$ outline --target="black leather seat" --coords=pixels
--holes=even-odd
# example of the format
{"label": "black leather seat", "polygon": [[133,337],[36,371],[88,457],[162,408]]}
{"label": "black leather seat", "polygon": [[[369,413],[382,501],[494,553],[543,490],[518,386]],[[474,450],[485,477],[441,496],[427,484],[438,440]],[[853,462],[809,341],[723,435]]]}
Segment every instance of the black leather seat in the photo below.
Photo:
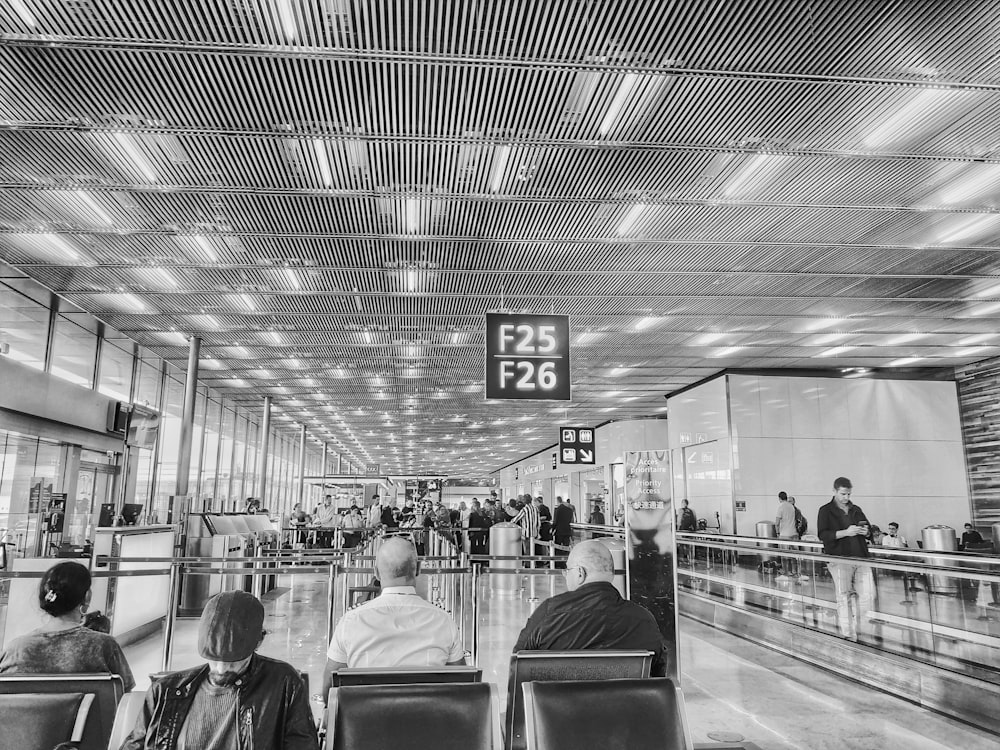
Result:
{"label": "black leather seat", "polygon": [[648,678],[651,672],[653,652],[640,650],[599,650],[533,651],[529,650],[512,653],[510,662],[505,729],[507,750],[522,750],[526,747],[524,732],[524,708],[521,684],[537,680],[556,681],[573,680],[605,680],[621,678]]}
{"label": "black leather seat", "polygon": [[423,668],[409,667],[377,668],[360,667],[356,668],[343,668],[333,674],[333,687],[368,685],[431,683],[481,683],[482,670],[472,666],[444,666]]}
{"label": "black leather seat", "polygon": [[389,748],[396,750],[501,750],[496,687],[488,683],[442,683],[428,684],[351,686],[331,689],[329,701],[326,746],[327,750],[354,750],[366,748]]}
{"label": "black leather seat", "polygon": [[693,744],[687,726],[682,693],[671,678],[650,678],[600,681],[532,682],[523,685],[526,714],[525,732],[528,750],[671,750],[691,750]]}
{"label": "black leather seat", "polygon": [[0,750],[50,750],[60,743],[81,741],[94,697],[93,693],[71,692],[48,692],[44,693],[16,693],[0,694]]}
{"label": "black leather seat", "polygon": [[121,676],[103,673],[85,674],[76,673],[45,674],[13,673],[0,676],[0,695],[52,693],[78,693],[94,696],[94,704],[90,710],[79,745],[80,750],[106,750],[118,704],[124,694],[124,685]]}

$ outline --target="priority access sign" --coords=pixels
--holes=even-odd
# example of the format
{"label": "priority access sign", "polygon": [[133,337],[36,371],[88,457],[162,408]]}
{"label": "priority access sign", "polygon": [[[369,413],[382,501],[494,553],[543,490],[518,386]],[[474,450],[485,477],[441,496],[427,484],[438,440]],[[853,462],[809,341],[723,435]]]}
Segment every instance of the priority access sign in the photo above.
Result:
{"label": "priority access sign", "polygon": [[594,429],[589,427],[560,427],[560,445],[559,456],[562,464],[596,464],[596,455]]}

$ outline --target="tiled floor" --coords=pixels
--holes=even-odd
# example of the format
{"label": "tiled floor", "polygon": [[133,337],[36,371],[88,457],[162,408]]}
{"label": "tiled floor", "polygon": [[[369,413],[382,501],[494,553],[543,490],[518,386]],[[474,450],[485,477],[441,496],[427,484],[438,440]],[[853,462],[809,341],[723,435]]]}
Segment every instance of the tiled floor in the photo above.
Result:
{"label": "tiled floor", "polygon": [[[742,736],[766,750],[996,750],[1000,745],[998,738],[778,653],[683,618],[680,624],[682,683],[695,742],[710,742],[709,733],[725,732]],[[327,580],[312,574],[279,580],[280,587],[266,597],[268,635],[261,652],[288,661],[309,674],[314,693],[318,691],[325,659]],[[485,679],[495,683],[504,697],[509,654],[518,633],[537,601],[562,587],[561,577],[539,580],[533,592],[528,581],[511,596],[490,591],[489,579],[482,580],[480,603],[480,664]],[[160,670],[162,639],[154,637],[125,649],[141,689],[148,685],[148,674]],[[196,650],[197,620],[181,620],[177,625],[172,667],[176,669],[200,663]]]}

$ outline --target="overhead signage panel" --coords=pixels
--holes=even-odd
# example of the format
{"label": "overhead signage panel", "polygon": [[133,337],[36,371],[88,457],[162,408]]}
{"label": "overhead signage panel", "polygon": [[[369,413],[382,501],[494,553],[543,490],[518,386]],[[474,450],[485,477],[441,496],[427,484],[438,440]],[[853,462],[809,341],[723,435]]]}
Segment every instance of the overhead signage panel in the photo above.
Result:
{"label": "overhead signage panel", "polygon": [[569,337],[569,316],[486,313],[486,399],[571,400]]}
{"label": "overhead signage panel", "polygon": [[565,426],[559,428],[559,440],[560,444],[559,457],[563,464],[596,464],[595,433],[594,428],[588,427]]}

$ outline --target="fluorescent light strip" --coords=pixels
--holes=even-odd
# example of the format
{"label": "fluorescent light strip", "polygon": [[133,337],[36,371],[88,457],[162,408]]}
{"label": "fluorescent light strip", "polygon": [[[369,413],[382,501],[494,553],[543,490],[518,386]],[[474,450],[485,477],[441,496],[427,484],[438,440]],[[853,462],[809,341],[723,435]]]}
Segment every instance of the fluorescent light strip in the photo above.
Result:
{"label": "fluorescent light strip", "polygon": [[998,217],[995,214],[973,218],[958,228],[952,228],[951,231],[940,237],[939,243],[949,243],[960,239],[964,239],[972,235],[978,234],[994,225]]}
{"label": "fluorescent light strip", "polygon": [[416,199],[406,199],[404,202],[405,224],[407,232],[412,233],[418,232],[420,228],[420,201]]}
{"label": "fluorescent light strip", "polygon": [[289,268],[290,269],[284,269],[284,274],[290,285],[297,291],[301,291],[301,285],[298,276],[294,270]]}
{"label": "fluorescent light strip", "polygon": [[415,292],[417,288],[418,272],[414,269],[408,269],[405,273],[405,283],[407,292]]}
{"label": "fluorescent light strip", "polygon": [[93,213],[97,215],[101,223],[107,226],[114,226],[115,223],[111,216],[88,194],[84,191],[78,190],[74,192],[77,198],[83,202]]}
{"label": "fluorescent light strip", "polygon": [[991,347],[968,347],[955,352],[953,356],[964,357],[983,354]]}
{"label": "fluorescent light strip", "polygon": [[723,190],[723,195],[730,197],[746,193],[759,188],[773,177],[776,172],[786,166],[789,161],[787,157],[765,154],[758,154],[745,165]]}
{"label": "fluorescent light strip", "polygon": [[288,41],[295,41],[298,36],[298,30],[290,0],[276,0],[278,12],[283,32]]}
{"label": "fluorescent light strip", "polygon": [[239,296],[241,301],[248,311],[252,312],[256,312],[256,307],[253,298],[248,294],[244,293],[240,293]]}
{"label": "fluorescent light strip", "polygon": [[639,320],[634,324],[634,329],[637,331],[641,331],[654,325],[659,322],[662,318],[650,316],[652,317],[646,317]]}
{"label": "fluorescent light strip", "polygon": [[822,330],[844,322],[844,320],[840,318],[825,318],[814,321],[810,321],[805,327],[804,330],[809,332]]}
{"label": "fluorescent light strip", "polygon": [[907,357],[894,360],[890,362],[885,366],[890,367],[900,367],[904,366],[920,361],[925,358],[919,357]]}
{"label": "fluorescent light strip", "polygon": [[121,294],[112,295],[112,299],[123,304],[127,307],[136,312],[145,312],[146,308],[140,299],[133,294],[129,293],[119,293]]}
{"label": "fluorescent light strip", "polygon": [[603,120],[599,128],[600,135],[606,135],[610,132],[621,113],[629,96],[639,79],[638,74],[627,74],[622,81]]}
{"label": "fluorescent light strip", "polygon": [[976,293],[974,296],[982,298],[983,297],[992,297],[1000,295],[1000,284],[998,284]]}
{"label": "fluorescent light strip", "polygon": [[46,250],[57,250],[61,260],[73,262],[78,262],[82,259],[77,251],[72,247],[61,237],[57,234],[51,234],[31,235],[24,235],[33,239],[37,238],[47,245]]}
{"label": "fluorescent light strip", "polygon": [[174,276],[168,271],[162,268],[149,268],[149,273],[161,280],[163,284],[169,288],[177,288],[178,283]]}
{"label": "fluorescent light strip", "polygon": [[855,346],[841,346],[832,348],[814,355],[814,357],[834,357],[855,349]]}
{"label": "fluorescent light strip", "polygon": [[151,182],[157,182],[157,174],[153,166],[136,145],[136,143],[130,135],[122,133],[115,133],[113,136],[120,147],[128,156],[133,165],[145,178]]}
{"label": "fluorescent light strip", "polygon": [[511,154],[511,146],[505,145],[497,149],[490,187],[491,192],[499,192],[503,185],[506,174],[507,165]]}
{"label": "fluorescent light strip", "polygon": [[876,148],[887,144],[895,138],[905,133],[907,138],[912,137],[915,132],[919,132],[919,127],[914,128],[914,123],[925,122],[930,122],[935,109],[944,104],[949,97],[949,92],[942,89],[927,89],[919,93],[899,109],[879,126],[870,132],[863,142],[867,148]]}
{"label": "fluorescent light strip", "polygon": [[640,218],[643,213],[648,207],[646,204],[636,204],[626,213],[617,230],[617,235],[625,235],[630,231]]}
{"label": "fluorescent light strip", "polygon": [[810,346],[825,346],[834,343],[843,339],[848,335],[844,333],[829,333],[817,337],[811,342]]}
{"label": "fluorescent light strip", "polygon": [[33,27],[37,26],[37,21],[31,12],[21,0],[10,0],[10,4],[18,15],[26,25]]}
{"label": "fluorescent light strip", "polygon": [[326,143],[321,139],[314,139],[313,144],[314,150],[322,177],[323,183],[328,187],[333,186],[333,177],[329,160]]}
{"label": "fluorescent light strip", "polygon": [[218,262],[218,257],[214,247],[210,241],[206,237],[199,235],[195,235],[194,240],[196,243],[209,259],[212,262]]}
{"label": "fluorescent light strip", "polygon": [[988,304],[969,311],[970,316],[979,316],[988,315],[1000,311],[1000,302],[997,302]]}
{"label": "fluorescent light strip", "polygon": [[888,346],[899,346],[922,338],[927,334],[919,333],[908,333],[895,336],[889,339],[884,343]]}
{"label": "fluorescent light strip", "polygon": [[703,346],[713,344],[726,336],[727,334],[719,332],[709,332],[699,336],[696,343]]}
{"label": "fluorescent light strip", "polygon": [[952,186],[941,193],[940,202],[947,204],[957,204],[975,197],[991,189],[995,189],[1000,179],[1000,165],[977,165],[968,171],[966,179]]}
{"label": "fluorescent light strip", "polygon": [[986,342],[994,338],[997,335],[993,333],[983,333],[981,334],[975,334],[967,337],[957,342],[957,345],[962,346],[969,346]]}

